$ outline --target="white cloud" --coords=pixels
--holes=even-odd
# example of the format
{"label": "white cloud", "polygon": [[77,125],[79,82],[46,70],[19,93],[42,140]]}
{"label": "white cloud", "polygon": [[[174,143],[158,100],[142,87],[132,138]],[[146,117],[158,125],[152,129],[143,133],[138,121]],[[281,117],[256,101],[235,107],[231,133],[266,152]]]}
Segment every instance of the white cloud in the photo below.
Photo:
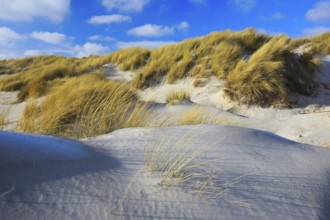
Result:
{"label": "white cloud", "polygon": [[1,50],[0,55],[0,60],[4,60],[17,58],[21,55],[18,54],[13,51],[5,51]]}
{"label": "white cloud", "polygon": [[117,14],[112,14],[114,15],[107,15],[93,16],[90,18],[89,18],[87,22],[90,24],[92,24],[97,25],[102,24],[119,23],[129,21],[131,20],[131,17]]}
{"label": "white cloud", "polygon": [[98,35],[92,35],[94,36],[90,36],[88,39],[92,41],[105,41],[109,42],[114,41],[117,39],[108,36]]}
{"label": "white cloud", "polygon": [[0,45],[3,46],[9,46],[13,45],[16,41],[19,41],[24,40],[24,37],[21,35],[10,29],[6,27],[0,27]]}
{"label": "white cloud", "polygon": [[267,30],[264,28],[257,28],[256,30],[258,34],[267,34]]}
{"label": "white cloud", "polygon": [[48,43],[53,44],[59,44],[64,43],[67,38],[66,37],[64,34],[62,34],[55,32],[33,32],[31,35],[32,38]]}
{"label": "white cloud", "polygon": [[149,24],[147,24],[145,25],[131,29],[128,32],[128,34],[136,36],[141,36],[154,37],[158,37],[166,35],[170,35],[173,34],[175,29],[172,27],[157,25]]}
{"label": "white cloud", "polygon": [[82,46],[77,45],[72,49],[74,49],[74,53],[73,55],[77,57],[86,57],[92,54],[100,55],[105,53],[109,51],[109,48],[104,46],[100,44],[91,43],[87,42]]}
{"label": "white cloud", "polygon": [[133,47],[139,46],[140,47],[150,48],[151,49],[159,47],[164,45],[176,43],[178,42],[170,41],[132,41],[130,42],[118,42],[116,46],[120,49],[123,49]]}
{"label": "white cloud", "polygon": [[248,12],[256,5],[257,1],[258,0],[230,0],[236,7],[245,12]]}
{"label": "white cloud", "polygon": [[303,34],[306,36],[313,36],[321,34],[325,32],[329,32],[330,31],[330,27],[316,27],[314,28],[307,28],[303,30]]}
{"label": "white cloud", "polygon": [[102,2],[103,6],[107,8],[109,10],[117,9],[121,11],[132,12],[137,12],[141,11],[144,7],[149,1],[150,0],[102,0]]}
{"label": "white cloud", "polygon": [[33,49],[32,50],[28,50],[24,51],[24,56],[37,56],[42,54],[42,51],[41,50]]}
{"label": "white cloud", "polygon": [[268,30],[264,28],[256,28],[257,33],[260,34],[264,34],[273,36],[277,36],[285,34],[286,33],[284,33],[280,31],[278,31]]}
{"label": "white cloud", "polygon": [[0,0],[0,19],[4,20],[15,21],[30,21],[36,18],[44,18],[54,22],[60,22],[64,20],[65,16],[69,13],[70,7],[70,0],[33,0],[35,1],[27,0]]}
{"label": "white cloud", "polygon": [[310,9],[306,14],[306,19],[310,21],[317,22],[323,22],[330,21],[330,1],[321,1],[316,4],[314,8]]}
{"label": "white cloud", "polygon": [[180,24],[169,27],[169,26],[156,25],[152,24],[146,24],[142,26],[130,29],[127,33],[131,35],[137,36],[152,37],[159,37],[167,35],[172,35],[177,30],[183,31],[189,28],[189,23],[185,21],[184,21],[180,23]]}
{"label": "white cloud", "polygon": [[181,23],[177,25],[177,29],[180,30],[187,30],[190,26],[188,22],[185,21],[181,22]]}

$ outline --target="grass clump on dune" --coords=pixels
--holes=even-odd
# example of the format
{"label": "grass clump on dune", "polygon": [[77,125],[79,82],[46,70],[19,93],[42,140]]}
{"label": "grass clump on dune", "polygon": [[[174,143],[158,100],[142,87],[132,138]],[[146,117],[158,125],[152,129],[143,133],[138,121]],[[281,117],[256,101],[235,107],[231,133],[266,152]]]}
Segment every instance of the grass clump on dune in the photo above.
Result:
{"label": "grass clump on dune", "polygon": [[199,106],[195,106],[190,108],[189,108],[185,111],[183,113],[179,119],[176,123],[180,126],[185,125],[189,125],[206,124],[211,122],[207,119],[206,113],[203,107]]}
{"label": "grass clump on dune", "polygon": [[151,51],[149,60],[146,63],[141,69],[133,81],[133,85],[137,88],[141,88],[152,85],[155,82],[159,82],[162,77],[166,78],[167,82],[171,83],[186,76],[200,77],[214,75],[222,79],[230,69],[234,68],[237,62],[246,54],[252,53],[269,40],[268,36],[261,34],[257,34],[254,29],[248,29],[241,32],[236,32],[228,31],[213,33],[207,36],[186,40],[180,43],[164,46]]}
{"label": "grass clump on dune", "polygon": [[254,53],[251,56],[247,61],[241,60],[234,69],[228,75],[225,87],[226,94],[231,98],[245,104],[250,104],[265,105],[279,103],[284,103],[288,104],[288,96],[290,92],[294,92],[308,95],[312,92],[315,85],[314,84],[313,72],[317,69],[317,62],[312,56],[302,55],[300,56],[290,51],[287,46],[290,39],[284,36],[275,37]]}
{"label": "grass clump on dune", "polygon": [[8,110],[5,110],[1,112],[0,113],[0,130],[2,130],[6,129],[6,128],[8,124],[8,117],[10,109],[6,109]]}
{"label": "grass clump on dune", "polygon": [[190,95],[188,91],[184,89],[172,89],[174,90],[170,90],[166,97],[166,102],[170,104],[177,104],[182,102],[190,98]]}
{"label": "grass clump on dune", "polygon": [[[38,106],[34,106],[31,111],[31,106],[27,106],[22,117],[20,125],[21,129],[26,132],[31,132],[75,138],[79,138],[93,136],[110,132],[117,129],[129,127],[142,126],[145,122],[147,105],[142,103],[138,103],[135,96],[135,92],[125,83],[121,83],[107,80],[101,74],[93,74],[74,78],[69,80],[46,96],[44,101]],[[31,120],[30,117],[38,108],[39,116]]]}
{"label": "grass clump on dune", "polygon": [[[76,66],[72,60],[68,58],[52,56],[40,56],[42,57],[27,58],[17,61],[13,61],[12,67],[12,71],[18,71],[8,76],[0,79],[0,90],[5,91],[15,91],[19,90],[19,94],[18,96],[20,102],[30,97],[39,97],[45,94],[51,85],[51,81],[55,79],[76,76]],[[23,61],[25,67],[19,68],[13,66],[17,65],[20,66]]]}
{"label": "grass clump on dune", "polygon": [[181,137],[178,141],[171,146],[169,146],[169,143],[164,140],[160,141],[159,145],[155,149],[155,150],[145,155],[145,165],[147,170],[150,175],[155,175],[159,176],[159,180],[157,183],[158,186],[165,187],[170,187],[194,180],[195,179],[210,179],[202,168],[202,165],[207,163],[211,161],[196,162],[198,157],[207,151],[207,146],[202,146],[197,148],[193,145],[197,142],[198,138],[187,133]]}
{"label": "grass clump on dune", "polygon": [[125,70],[123,71],[130,70],[134,70],[138,69],[146,64],[146,62],[149,58],[150,54],[150,50],[149,50],[145,48],[136,47],[135,47],[127,49],[119,50],[108,55],[109,62],[119,65],[120,69]]}

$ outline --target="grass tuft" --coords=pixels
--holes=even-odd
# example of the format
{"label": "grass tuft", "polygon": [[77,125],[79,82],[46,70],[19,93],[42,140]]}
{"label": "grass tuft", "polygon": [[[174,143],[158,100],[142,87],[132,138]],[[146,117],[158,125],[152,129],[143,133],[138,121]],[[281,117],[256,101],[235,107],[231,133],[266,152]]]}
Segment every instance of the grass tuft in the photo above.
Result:
{"label": "grass tuft", "polygon": [[[45,97],[45,100],[37,107],[34,105],[28,105],[24,112],[21,122],[22,131],[56,135],[73,138],[80,138],[93,136],[110,132],[117,129],[131,127],[142,126],[145,122],[147,115],[147,104],[138,102],[135,96],[135,92],[129,88],[128,84],[105,80],[97,74],[93,74],[74,78],[69,80]],[[31,113],[33,116],[38,109],[41,109],[37,118],[31,117]]]}
{"label": "grass tuft", "polygon": [[170,104],[178,104],[190,98],[190,94],[187,90],[183,89],[174,89],[170,90],[166,97],[166,102]]}
{"label": "grass tuft", "polygon": [[9,114],[10,110],[11,109],[6,109],[8,110],[1,111],[0,114],[0,130],[4,130],[6,129],[9,122],[8,119]]}

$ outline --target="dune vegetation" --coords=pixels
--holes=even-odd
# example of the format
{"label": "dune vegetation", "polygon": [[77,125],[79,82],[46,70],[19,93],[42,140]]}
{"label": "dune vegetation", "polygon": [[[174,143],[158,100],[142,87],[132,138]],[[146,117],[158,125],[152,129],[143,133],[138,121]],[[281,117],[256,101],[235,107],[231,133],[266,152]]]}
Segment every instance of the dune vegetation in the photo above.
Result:
{"label": "dune vegetation", "polygon": [[1,112],[0,110],[0,130],[4,130],[6,127],[8,123],[8,119],[9,109],[6,110]]}
{"label": "dune vegetation", "polygon": [[[255,29],[250,28],[243,31],[235,32],[229,30],[212,33],[206,36],[185,40],[179,43],[163,46],[153,50],[137,47],[121,50],[102,56],[93,55],[82,58],[69,58],[58,56],[42,56],[0,61],[0,91],[18,91],[18,102],[30,100],[20,122],[20,129],[29,132],[52,134],[70,137],[83,137],[108,132],[122,127],[142,126],[144,119],[136,115],[141,112],[147,117],[147,104],[139,102],[136,96],[137,90],[147,88],[161,82],[174,83],[178,80],[187,77],[192,77],[194,87],[203,87],[211,76],[224,81],[224,94],[232,100],[241,104],[265,106],[290,106],[289,96],[293,94],[311,95],[317,86],[314,77],[314,72],[322,65],[316,54],[330,54],[330,33],[325,33],[312,38],[302,38],[292,39],[286,36],[268,36],[264,34],[257,33]],[[129,82],[117,82],[106,79],[103,65],[109,63],[116,64],[120,69],[134,72],[134,78]],[[166,98],[167,103],[177,103],[190,98],[190,94],[180,90],[169,92]],[[206,120],[197,114],[187,113],[179,124],[197,124]],[[33,98],[45,97],[42,102],[33,101]]]}
{"label": "dune vegetation", "polygon": [[177,104],[183,102],[184,100],[188,100],[190,97],[189,91],[187,91],[184,89],[174,89],[169,91],[166,97],[166,102],[170,104]]}
{"label": "dune vegetation", "polygon": [[47,95],[44,101],[40,104],[34,102],[27,105],[24,111],[23,116],[20,122],[20,129],[26,132],[46,134],[50,134],[67,137],[76,138],[89,137],[110,132],[117,129],[129,127],[143,126],[147,116],[147,104],[138,102],[135,96],[135,92],[125,83],[116,82],[105,79],[104,75],[97,73],[78,77],[70,79],[61,86]]}

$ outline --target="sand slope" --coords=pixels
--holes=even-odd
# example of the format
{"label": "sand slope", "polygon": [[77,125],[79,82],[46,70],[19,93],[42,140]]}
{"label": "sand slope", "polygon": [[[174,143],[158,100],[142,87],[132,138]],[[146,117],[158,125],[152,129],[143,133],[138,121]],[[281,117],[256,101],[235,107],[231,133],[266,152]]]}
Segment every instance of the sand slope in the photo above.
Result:
{"label": "sand slope", "polygon": [[[195,126],[172,127],[157,129],[124,129],[105,135],[79,142],[48,136],[20,134],[0,131],[0,219],[330,219],[330,150],[297,143],[282,138],[271,133],[245,128],[204,125]],[[169,147],[181,140],[181,145],[193,140],[191,150],[207,145],[209,149],[198,157],[196,161],[211,161],[203,165],[204,171],[212,175],[210,194],[199,196],[194,193],[191,186],[198,183],[198,179],[186,182],[185,184],[165,189],[157,185],[159,179],[157,175],[151,177],[146,174],[144,167],[144,157],[155,150],[162,140],[166,140],[164,146]],[[124,200],[122,207],[118,208],[119,200],[123,197],[123,193],[130,182],[130,187]]]}

